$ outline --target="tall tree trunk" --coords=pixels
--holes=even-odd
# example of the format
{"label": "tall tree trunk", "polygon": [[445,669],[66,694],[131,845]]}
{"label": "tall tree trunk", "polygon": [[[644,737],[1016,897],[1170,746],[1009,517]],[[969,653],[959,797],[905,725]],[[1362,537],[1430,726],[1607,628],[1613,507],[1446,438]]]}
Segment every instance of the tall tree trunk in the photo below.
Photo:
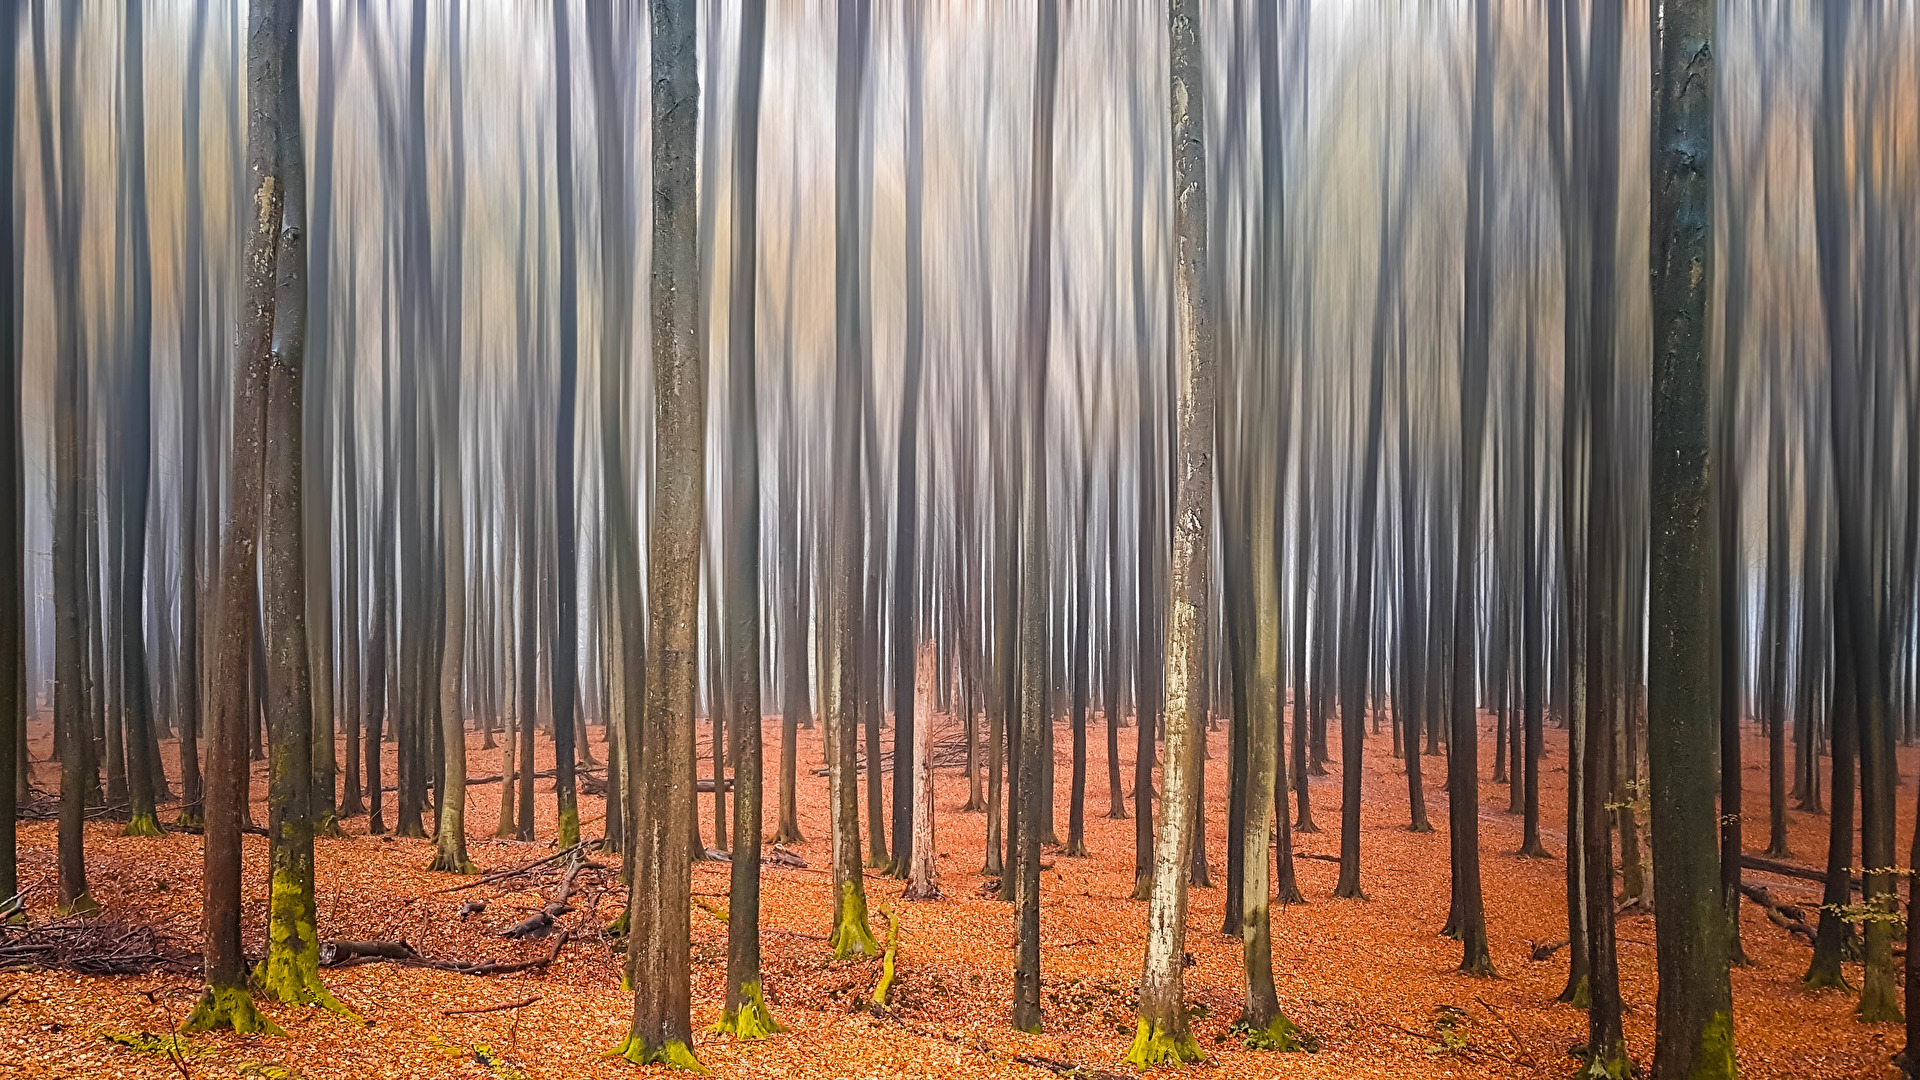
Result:
{"label": "tall tree trunk", "polygon": [[[316,1005],[348,1016],[352,1015],[319,981],[314,862],[313,699],[305,590],[303,458],[303,408],[307,301],[306,188],[299,101],[298,4],[288,3],[289,12],[275,14],[278,33],[269,46],[281,50],[280,79],[273,95],[254,107],[275,109],[276,173],[283,193],[280,239],[275,261],[276,293],[266,375],[260,566],[269,742],[268,826],[272,897],[266,966],[257,981],[268,996],[284,1004]],[[256,29],[250,48],[266,46]]]}
{"label": "tall tree trunk", "polygon": [[[1710,456],[1706,323],[1710,285],[1715,9],[1710,0],[1677,0],[1666,5],[1659,25],[1654,88],[1651,279],[1654,329],[1648,707],[1651,826],[1658,847],[1654,889],[1659,980],[1653,1075],[1658,1080],[1735,1075],[1728,958],[1738,913],[1739,894],[1715,896],[1718,867],[1711,839],[1716,812],[1708,779],[1714,771],[1713,532],[1737,527],[1724,506],[1716,524],[1708,509],[1717,482],[1721,500],[1732,500],[1733,461]],[[1738,663],[1723,654],[1719,670],[1721,768],[1738,770]],[[1723,835],[1721,859],[1732,858],[1731,882],[1738,885],[1739,831],[1737,822]],[[1734,566],[1720,566],[1720,616],[1727,619]],[[1733,653],[1738,629],[1723,624],[1724,653]],[[1738,778],[1727,788],[1737,800],[1718,820],[1738,817]],[[1724,409],[1738,407],[1731,375]],[[1728,537],[1721,535],[1719,556],[1728,558]],[[1722,438],[1722,452],[1733,450],[1731,438]],[[1730,373],[1741,359],[1728,355]]]}
{"label": "tall tree trunk", "polygon": [[[24,449],[21,431],[21,357],[17,334],[18,314],[14,284],[21,273],[14,214],[0,215],[0,259],[4,259],[4,287],[0,289],[0,896],[14,897],[17,893],[16,820],[19,789],[13,779],[24,759],[22,748],[30,698],[26,686],[30,674],[26,662],[27,611],[25,571]],[[15,139],[20,11],[12,10],[0,16],[0,190],[11,200],[16,189]]]}
{"label": "tall tree trunk", "polygon": [[127,363],[122,389],[122,423],[111,440],[121,447],[118,481],[123,487],[119,521],[120,576],[117,585],[122,613],[118,643],[126,737],[129,818],[125,836],[161,836],[155,809],[155,776],[160,763],[149,755],[153,724],[153,699],[142,614],[144,591],[151,451],[152,274],[145,159],[144,14],[141,4],[128,4],[123,39],[123,151],[126,186],[131,302]]}
{"label": "tall tree trunk", "polygon": [[276,267],[283,225],[284,189],[279,178],[279,100],[288,77],[286,44],[297,41],[296,0],[252,0],[247,70],[250,98],[263,105],[250,111],[248,130],[249,173],[254,191],[254,218],[247,242],[244,289],[245,315],[234,377],[228,508],[219,567],[221,575],[217,678],[211,684],[218,699],[209,738],[205,793],[203,994],[185,1025],[187,1032],[229,1027],[240,1035],[279,1030],[256,1010],[248,988],[248,966],[241,944],[241,820],[245,810],[245,744],[249,710],[248,671],[252,658],[259,562],[258,541],[262,499],[265,412],[276,309]]}
{"label": "tall tree trunk", "polygon": [[923,247],[924,125],[921,5],[917,0],[908,0],[904,13],[904,47],[906,52],[905,271],[905,335],[901,410],[898,428],[891,626],[892,690],[894,713],[890,876],[906,878],[911,868],[917,766],[907,767],[914,759],[917,649],[914,606],[918,592],[916,576],[919,547],[918,518],[918,424],[925,331]]}
{"label": "tall tree trunk", "polygon": [[[649,661],[643,730],[624,747],[633,794],[628,805],[638,811],[631,842],[635,871],[630,892],[628,976],[635,996],[632,1027],[616,1054],[636,1064],[658,1062],[694,1069],[690,1012],[690,849],[693,814],[693,725],[699,563],[702,534],[706,397],[705,359],[697,347],[696,324],[700,304],[696,183],[699,105],[696,5],[688,0],[669,0],[652,6],[652,170],[654,194],[651,302],[653,332],[656,468],[649,545]],[[612,133],[613,61],[607,8],[589,7],[602,131]],[[625,183],[624,171],[607,165],[621,149],[602,142],[603,207]],[[624,209],[607,223],[624,231]],[[626,686],[630,703],[640,688],[634,680]]]}
{"label": "tall tree trunk", "polygon": [[740,10],[739,66],[734,124],[731,280],[729,284],[729,429],[731,444],[725,503],[731,512],[724,524],[726,641],[731,724],[737,749],[734,762],[735,798],[729,889],[727,992],[725,1009],[716,1030],[754,1039],[782,1029],[768,1013],[762,988],[760,937],[760,871],[763,821],[761,663],[762,634],[760,472],[757,365],[758,343],[758,155],[766,0],[743,0]]}
{"label": "tall tree trunk", "polygon": [[[466,549],[463,469],[460,433],[462,411],[464,358],[461,343],[463,231],[465,226],[463,56],[460,3],[455,0],[448,7],[448,47],[452,148],[447,185],[448,251],[442,332],[439,336],[439,390],[434,426],[438,471],[443,629],[439,671],[439,731],[442,745],[434,855],[428,869],[464,874],[478,872],[466,852],[465,830],[466,776],[466,717],[460,692],[466,635]],[[331,752],[331,734],[325,741]]]}
{"label": "tall tree trunk", "polygon": [[[555,497],[554,501],[556,613],[551,646],[552,729],[555,746],[558,843],[565,848],[579,841],[579,816],[575,778],[574,719],[577,712],[577,679],[579,646],[575,500],[575,425],[578,349],[578,294],[572,124],[572,69],[566,0],[554,0],[555,144],[559,287],[559,368],[555,436]],[[527,810],[523,809],[523,831],[527,831]]]}
{"label": "tall tree trunk", "polygon": [[1497,205],[1492,173],[1494,53],[1489,0],[1475,0],[1476,61],[1468,184],[1464,329],[1461,360],[1461,491],[1458,505],[1454,610],[1451,636],[1450,752],[1448,758],[1448,793],[1454,900],[1450,931],[1463,945],[1462,973],[1494,975],[1488,944],[1480,870],[1476,640],[1482,467],[1492,315],[1491,229],[1486,215]]}
{"label": "tall tree trunk", "polygon": [[1164,1062],[1198,1061],[1203,1054],[1188,1028],[1182,992],[1188,873],[1195,817],[1196,727],[1202,721],[1196,706],[1196,688],[1206,674],[1197,664],[1208,595],[1209,534],[1212,512],[1212,472],[1208,460],[1214,449],[1215,367],[1214,312],[1207,270],[1202,51],[1197,0],[1171,0],[1169,5],[1170,87],[1174,207],[1174,292],[1180,315],[1176,367],[1181,373],[1178,406],[1177,512],[1172,564],[1171,612],[1166,669],[1167,707],[1163,810],[1156,835],[1147,946],[1139,997],[1139,1020],[1126,1061],[1142,1069]]}
{"label": "tall tree trunk", "polygon": [[1020,613],[1019,639],[1021,754],[1018,761],[1017,797],[1023,801],[1018,843],[1017,882],[1017,958],[1011,1020],[1016,1030],[1040,1033],[1040,850],[1045,827],[1041,803],[1044,795],[1043,758],[1052,758],[1052,743],[1042,735],[1051,705],[1049,666],[1052,653],[1048,632],[1049,544],[1046,421],[1053,282],[1054,127],[1059,45],[1058,0],[1040,0],[1037,14],[1027,252],[1019,397],[1022,403]]}
{"label": "tall tree trunk", "polygon": [[869,12],[868,0],[839,0],[837,11],[837,61],[835,113],[835,270],[836,346],[827,563],[822,596],[823,710],[826,715],[831,812],[834,914],[830,948],[836,958],[880,953],[868,924],[861,860],[857,752],[862,685],[856,653],[859,564],[861,543],[859,388],[868,375],[861,328],[859,171]]}

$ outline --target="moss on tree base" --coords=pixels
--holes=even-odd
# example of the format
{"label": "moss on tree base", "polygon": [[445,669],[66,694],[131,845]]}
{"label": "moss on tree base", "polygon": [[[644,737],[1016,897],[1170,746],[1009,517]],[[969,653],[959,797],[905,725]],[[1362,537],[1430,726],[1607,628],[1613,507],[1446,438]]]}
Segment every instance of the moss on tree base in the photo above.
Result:
{"label": "moss on tree base", "polygon": [[148,811],[132,816],[121,834],[128,837],[161,837],[165,835],[154,812]]}
{"label": "moss on tree base", "polygon": [[1729,1013],[1721,1012],[1712,1016],[1701,1033],[1700,1041],[1693,1059],[1694,1065],[1687,1075],[1687,1080],[1735,1080],[1737,1075],[1731,1019]]}
{"label": "moss on tree base", "polygon": [[658,1064],[671,1068],[703,1074],[708,1071],[698,1062],[688,1044],[679,1040],[668,1040],[656,1048],[649,1048],[641,1038],[631,1033],[608,1056],[622,1059],[639,1066]]}
{"label": "moss on tree base", "polygon": [[1269,1023],[1257,1026],[1244,1015],[1233,1024],[1232,1032],[1243,1040],[1248,1050],[1287,1052],[1318,1052],[1319,1039],[1307,1033],[1283,1014],[1277,1016]]}
{"label": "moss on tree base", "polygon": [[177,826],[188,829],[203,829],[205,824],[202,812],[197,809],[183,809],[174,820]]}
{"label": "moss on tree base", "polygon": [[738,1007],[730,1006],[710,1031],[716,1034],[728,1034],[740,1039],[760,1039],[787,1029],[772,1019],[765,1003],[761,982],[755,981],[744,984],[740,989],[741,1003]]}
{"label": "moss on tree base", "polygon": [[843,883],[834,929],[829,941],[832,957],[837,960],[856,956],[869,957],[878,955],[881,950],[870,929],[866,902],[854,882]]}
{"label": "moss on tree base", "polygon": [[562,810],[559,816],[557,845],[563,849],[579,844],[579,820],[577,807],[569,807]]}
{"label": "moss on tree base", "polygon": [[1157,1065],[1194,1063],[1204,1060],[1204,1055],[1196,1040],[1186,1031],[1169,1031],[1143,1017],[1138,1020],[1135,1037],[1124,1059],[1142,1072]]}
{"label": "moss on tree base", "polygon": [[360,1018],[327,990],[318,975],[318,938],[312,915],[312,903],[290,873],[283,870],[275,873],[271,887],[271,910],[268,959],[256,972],[257,987],[271,1000],[290,1005],[316,1006],[354,1020]]}
{"label": "moss on tree base", "polygon": [[180,1031],[189,1034],[218,1030],[231,1030],[240,1035],[285,1035],[284,1031],[270,1019],[259,1012],[246,988],[208,985]]}

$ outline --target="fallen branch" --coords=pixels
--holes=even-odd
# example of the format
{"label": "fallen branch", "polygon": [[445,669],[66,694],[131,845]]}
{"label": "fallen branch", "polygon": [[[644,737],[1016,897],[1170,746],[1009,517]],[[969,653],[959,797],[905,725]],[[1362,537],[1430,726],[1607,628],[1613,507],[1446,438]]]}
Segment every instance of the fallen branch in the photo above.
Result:
{"label": "fallen branch", "polygon": [[366,941],[326,940],[319,945],[319,964],[324,967],[342,966],[356,960],[409,960],[418,959],[418,953],[404,940],[392,941]]}
{"label": "fallen branch", "polygon": [[578,843],[541,859],[516,867],[494,872],[461,884],[432,891],[423,895],[438,895],[468,890],[526,874],[541,867],[557,862],[568,857],[581,849],[582,844]]}
{"label": "fallen branch", "polygon": [[[477,963],[384,955],[360,955],[329,965],[335,967],[355,966],[366,963],[387,962],[406,967],[422,968],[476,976],[486,976],[546,968],[557,959],[562,948],[569,938],[569,932],[563,929],[555,939],[549,952],[545,957],[518,961],[489,961]],[[393,944],[389,943],[336,943],[341,944]]]}
{"label": "fallen branch", "polygon": [[1800,907],[1775,900],[1766,886],[1741,882],[1740,891],[1750,901],[1763,908],[1770,922],[1788,931],[1791,935],[1803,938],[1810,946],[1815,940],[1815,931],[1805,920],[1805,913]]}
{"label": "fallen branch", "polygon": [[[1827,874],[1823,870],[1750,854],[1742,854],[1739,862],[1743,869],[1755,870],[1787,877],[1823,883],[1827,880]],[[1851,880],[1852,889],[1857,892],[1864,892],[1864,882],[1859,878],[1854,876]]]}
{"label": "fallen branch", "polygon": [[538,995],[525,998],[521,1000],[486,1006],[442,1010],[442,1016],[466,1015],[488,1013],[524,1008],[540,1000]]}
{"label": "fallen branch", "polygon": [[515,939],[544,937],[554,926],[559,918],[573,910],[568,903],[577,876],[583,864],[583,857],[577,848],[562,879],[555,899],[535,914],[502,932],[501,936]]}

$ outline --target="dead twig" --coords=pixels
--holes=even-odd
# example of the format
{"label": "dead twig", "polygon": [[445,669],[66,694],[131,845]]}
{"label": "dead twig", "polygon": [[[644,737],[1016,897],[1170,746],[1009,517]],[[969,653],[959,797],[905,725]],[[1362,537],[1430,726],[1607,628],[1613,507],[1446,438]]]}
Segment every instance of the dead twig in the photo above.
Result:
{"label": "dead twig", "polygon": [[446,1016],[480,1014],[519,1009],[535,1003],[542,999],[538,995],[526,997],[520,1000],[485,1006],[442,1010],[442,1015]]}

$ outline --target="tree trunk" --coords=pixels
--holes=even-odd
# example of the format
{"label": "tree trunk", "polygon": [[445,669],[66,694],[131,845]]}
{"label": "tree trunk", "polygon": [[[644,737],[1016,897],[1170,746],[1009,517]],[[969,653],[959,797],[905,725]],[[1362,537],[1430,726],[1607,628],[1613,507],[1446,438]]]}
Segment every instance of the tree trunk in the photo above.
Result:
{"label": "tree trunk", "polygon": [[1167,705],[1163,811],[1156,836],[1147,946],[1139,997],[1139,1021],[1126,1061],[1142,1069],[1164,1062],[1198,1061],[1203,1054],[1189,1031],[1182,994],[1188,873],[1195,806],[1196,727],[1201,721],[1194,695],[1205,672],[1196,664],[1207,605],[1212,473],[1208,460],[1214,448],[1214,315],[1207,272],[1205,164],[1201,136],[1205,129],[1202,61],[1197,0],[1170,0],[1169,19],[1174,211],[1174,293],[1180,311],[1177,368],[1182,373],[1178,405],[1177,514],[1172,563],[1172,603],[1166,669]]}
{"label": "tree trunk", "polygon": [[205,990],[184,1027],[189,1032],[231,1027],[238,1035],[277,1031],[276,1024],[257,1013],[248,988],[248,967],[241,943],[241,819],[245,812],[245,744],[249,710],[248,669],[251,663],[257,594],[258,544],[262,496],[265,406],[276,309],[276,264],[282,234],[284,191],[279,174],[279,101],[286,81],[286,43],[296,40],[295,0],[252,0],[247,70],[250,99],[263,104],[250,111],[248,153],[255,219],[248,237],[245,267],[245,310],[239,354],[234,367],[232,449],[229,458],[228,511],[219,566],[221,575],[217,678],[211,684],[218,698],[209,740],[205,790],[204,945]]}
{"label": "tree trunk", "polygon": [[[575,426],[578,350],[578,293],[572,125],[572,69],[566,0],[554,0],[555,145],[559,289],[559,371],[556,409],[554,518],[556,613],[551,631],[552,729],[556,755],[557,841],[564,848],[579,842],[579,816],[575,778],[574,719],[578,711],[577,684],[579,646],[575,500]],[[522,832],[530,832],[528,787],[522,786]]]}
{"label": "tree trunk", "polygon": [[[1722,789],[1734,799],[1723,815],[1721,860],[1732,859],[1731,870],[1718,868],[1711,840],[1716,811],[1707,779],[1714,771],[1713,544],[1718,526],[1721,559],[1728,559],[1736,472],[1732,458],[1710,456],[1706,324],[1710,283],[1715,11],[1709,0],[1679,0],[1666,6],[1659,26],[1655,73],[1652,219],[1653,383],[1648,712],[1652,829],[1660,850],[1654,864],[1659,979],[1653,1074],[1659,1080],[1735,1075],[1728,964],[1739,913],[1739,687],[1738,629],[1726,620],[1738,610],[1733,565],[1720,565],[1719,598],[1723,640],[1719,676],[1721,768],[1736,774]],[[1726,410],[1737,408],[1736,356],[1729,354]],[[1717,483],[1722,510],[1717,523],[1708,510]],[[1723,454],[1734,449],[1729,432],[1719,443]],[[1729,877],[1736,888],[1729,898],[1723,888]]]}

